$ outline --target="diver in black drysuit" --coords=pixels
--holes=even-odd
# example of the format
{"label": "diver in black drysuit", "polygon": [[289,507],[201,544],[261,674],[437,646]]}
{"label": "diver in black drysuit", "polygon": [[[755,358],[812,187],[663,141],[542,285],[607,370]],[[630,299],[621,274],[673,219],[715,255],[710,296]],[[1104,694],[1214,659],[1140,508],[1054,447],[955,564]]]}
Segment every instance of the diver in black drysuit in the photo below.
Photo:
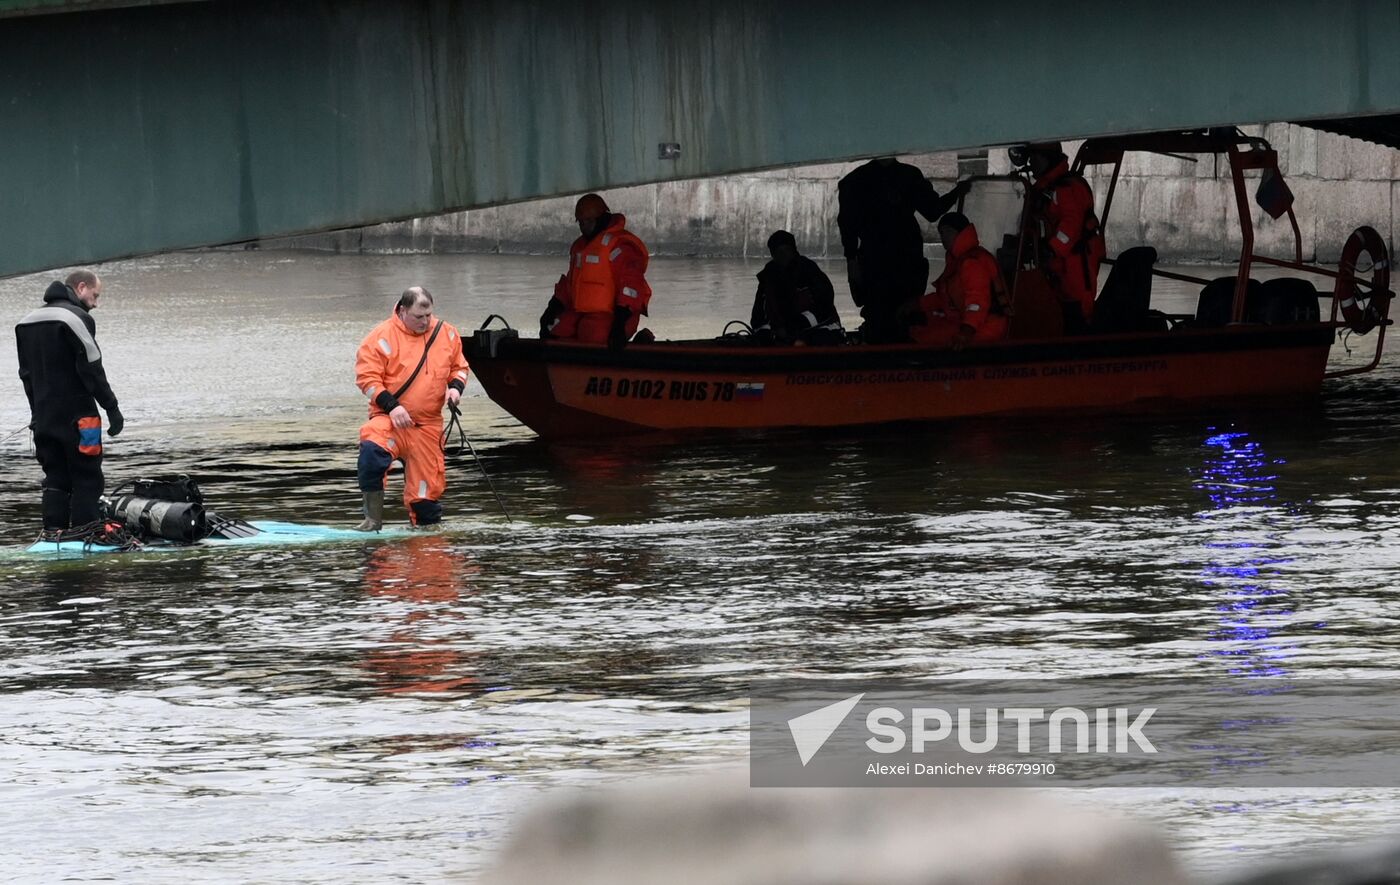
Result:
{"label": "diver in black drysuit", "polygon": [[964,183],[941,197],[919,168],[888,157],[874,159],[853,170],[838,182],[838,224],[852,298],[863,316],[862,338],[865,343],[890,343],[908,341],[907,323],[899,317],[899,306],[924,294],[928,284],[929,262],[923,256],[923,231],[915,216],[916,212],[932,222],[944,215],[968,189]]}
{"label": "diver in black drysuit", "polygon": [[109,436],[117,436],[125,423],[107,379],[95,335],[95,323],[89,312],[100,294],[101,282],[91,273],[78,272],[69,278],[77,287],[55,280],[44,293],[44,305],[28,314],[16,326],[19,372],[31,410],[36,456],[44,472],[42,500],[43,523],[46,531],[80,527],[99,520],[99,500],[103,492],[101,425],[98,404],[107,412]]}

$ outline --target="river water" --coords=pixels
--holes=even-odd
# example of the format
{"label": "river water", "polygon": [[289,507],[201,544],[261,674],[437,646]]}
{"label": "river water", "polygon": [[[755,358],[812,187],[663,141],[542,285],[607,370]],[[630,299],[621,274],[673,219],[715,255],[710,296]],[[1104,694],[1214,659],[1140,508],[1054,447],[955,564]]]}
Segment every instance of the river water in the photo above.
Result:
{"label": "river water", "polygon": [[[452,461],[443,533],[320,546],[104,557],[69,563],[0,560],[1,844],[15,878],[112,877],[122,880],[441,881],[479,870],[521,809],[556,788],[746,758],[748,684],[772,677],[1065,677],[1089,675],[1359,677],[1394,675],[1400,656],[1394,613],[1400,525],[1400,374],[1392,368],[1330,383],[1323,399],[1293,412],[1204,414],[1155,419],[1008,421],[671,445],[544,445],[469,386],[466,426],[514,520],[506,521],[470,459]],[[348,525],[356,519],[355,440],[364,405],[353,383],[353,348],[406,284],[435,291],[439,314],[467,330],[495,312],[530,330],[563,263],[557,258],[315,255],[250,251],[181,254],[109,265],[98,319],[106,363],[128,427],[108,448],[108,483],[156,472],[190,472],[218,507],[238,516]],[[1069,796],[1159,822],[1191,868],[1207,872],[1400,830],[1394,790],[1099,790]],[[654,328],[661,338],[718,334],[725,319],[747,318],[755,262],[663,260],[653,262]],[[0,444],[0,542],[12,550],[36,534],[39,473],[22,433]],[[28,421],[11,347],[0,358],[0,435]],[[37,301],[47,276],[0,281],[0,314],[17,319]],[[1183,285],[1160,291],[1167,308],[1190,310],[1194,295]]]}

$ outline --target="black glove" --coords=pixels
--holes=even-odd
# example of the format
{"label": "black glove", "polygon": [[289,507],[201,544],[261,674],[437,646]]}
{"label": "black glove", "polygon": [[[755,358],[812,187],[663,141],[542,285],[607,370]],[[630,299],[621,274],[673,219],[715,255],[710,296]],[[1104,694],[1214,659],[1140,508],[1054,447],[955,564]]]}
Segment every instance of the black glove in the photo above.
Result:
{"label": "black glove", "polygon": [[761,346],[770,346],[774,344],[775,338],[774,334],[771,328],[764,327],[755,332],[755,338],[757,343]]}
{"label": "black glove", "polygon": [[124,427],[124,418],[120,410],[115,407],[107,411],[108,425],[107,433],[111,437],[115,437],[119,435]]}
{"label": "black glove", "polygon": [[555,297],[551,297],[544,312],[540,318],[540,338],[545,339],[553,337],[549,330],[557,318],[565,312],[565,305]]}
{"label": "black glove", "polygon": [[608,339],[608,348],[615,351],[623,348],[630,337],[626,330],[626,326],[631,317],[632,313],[627,307],[616,307],[614,313],[614,317]]}

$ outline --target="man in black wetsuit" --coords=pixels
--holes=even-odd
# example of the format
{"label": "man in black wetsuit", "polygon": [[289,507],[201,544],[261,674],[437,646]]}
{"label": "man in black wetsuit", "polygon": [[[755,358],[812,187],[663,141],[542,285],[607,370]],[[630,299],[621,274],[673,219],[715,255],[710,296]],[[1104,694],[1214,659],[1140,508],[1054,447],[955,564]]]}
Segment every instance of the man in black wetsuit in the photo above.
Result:
{"label": "man in black wetsuit", "polygon": [[887,157],[872,160],[845,175],[838,184],[838,222],[852,296],[865,321],[861,333],[865,343],[885,343],[907,341],[907,329],[897,314],[899,306],[924,294],[928,282],[929,264],[923,255],[922,230],[915,216],[916,211],[931,222],[942,216],[965,190],[961,185],[941,198],[918,168]]}
{"label": "man in black wetsuit", "polygon": [[98,404],[107,412],[109,436],[117,436],[125,423],[108,382],[96,338],[95,322],[90,315],[102,293],[102,281],[92,271],[78,270],[64,280],[51,283],[44,295],[44,305],[28,314],[16,326],[19,372],[30,407],[36,455],[43,471],[42,516],[46,533],[85,526],[100,520],[99,500],[103,491],[101,421]]}

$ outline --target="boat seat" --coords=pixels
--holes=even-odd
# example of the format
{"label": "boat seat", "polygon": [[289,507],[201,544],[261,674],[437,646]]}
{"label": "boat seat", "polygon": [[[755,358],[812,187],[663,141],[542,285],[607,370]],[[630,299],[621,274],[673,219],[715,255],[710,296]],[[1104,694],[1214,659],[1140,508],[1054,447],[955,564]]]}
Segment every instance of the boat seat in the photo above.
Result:
{"label": "boat seat", "polygon": [[1138,245],[1119,254],[1095,303],[1091,330],[1097,334],[1151,331],[1166,331],[1166,323],[1160,314],[1154,316],[1149,310],[1153,278],[1152,269],[1158,257],[1155,248]]}
{"label": "boat seat", "polygon": [[[1306,279],[1286,277],[1261,281],[1250,279],[1248,286],[1243,322],[1262,324],[1287,324],[1316,322],[1320,321],[1319,294],[1312,282]],[[1196,315],[1196,326],[1223,326],[1230,322],[1236,277],[1220,277],[1210,282],[1201,292]]]}
{"label": "boat seat", "polygon": [[1311,280],[1299,278],[1277,278],[1265,281],[1261,288],[1261,321],[1267,324],[1315,323],[1320,321],[1319,294]]}
{"label": "boat seat", "polygon": [[[1198,327],[1215,327],[1227,325],[1231,322],[1236,276],[1217,277],[1202,288],[1199,296],[1194,325]],[[1262,285],[1259,280],[1249,279],[1247,286],[1244,321],[1254,323],[1262,322]]]}

